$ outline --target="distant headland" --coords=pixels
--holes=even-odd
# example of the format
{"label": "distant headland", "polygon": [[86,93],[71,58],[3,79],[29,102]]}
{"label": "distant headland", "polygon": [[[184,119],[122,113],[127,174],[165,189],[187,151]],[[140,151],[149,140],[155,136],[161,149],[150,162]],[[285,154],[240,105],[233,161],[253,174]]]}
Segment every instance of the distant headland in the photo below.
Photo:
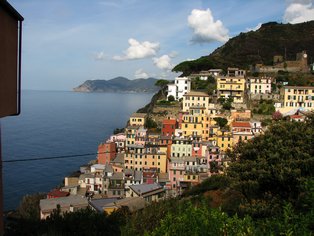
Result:
{"label": "distant headland", "polygon": [[157,79],[153,78],[141,79],[130,80],[124,77],[118,77],[108,80],[88,80],[84,82],[84,83],[73,89],[73,91],[78,92],[126,92],[147,93],[153,93],[159,90],[159,86],[155,86]]}

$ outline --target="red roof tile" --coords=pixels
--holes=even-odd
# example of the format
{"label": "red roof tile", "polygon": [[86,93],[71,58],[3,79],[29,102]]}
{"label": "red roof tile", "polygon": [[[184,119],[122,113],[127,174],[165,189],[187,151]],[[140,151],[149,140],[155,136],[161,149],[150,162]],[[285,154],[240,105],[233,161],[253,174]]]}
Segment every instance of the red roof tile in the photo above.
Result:
{"label": "red roof tile", "polygon": [[53,197],[56,198],[61,197],[65,197],[69,195],[69,192],[59,191],[61,190],[55,189],[53,190],[47,194],[49,197]]}
{"label": "red roof tile", "polygon": [[232,125],[232,127],[242,127],[251,128],[251,126],[249,122],[233,122]]}
{"label": "red roof tile", "polygon": [[172,119],[165,119],[164,121],[163,119],[163,124],[171,124],[175,125],[176,124],[176,120]]}
{"label": "red roof tile", "polygon": [[291,115],[290,117],[293,119],[300,119],[304,117],[300,115],[299,115]]}

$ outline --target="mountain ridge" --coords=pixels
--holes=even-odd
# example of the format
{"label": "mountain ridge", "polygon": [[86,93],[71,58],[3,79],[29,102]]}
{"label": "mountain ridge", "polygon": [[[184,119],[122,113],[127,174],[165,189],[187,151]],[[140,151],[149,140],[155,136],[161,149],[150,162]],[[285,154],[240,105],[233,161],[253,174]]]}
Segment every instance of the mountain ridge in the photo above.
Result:
{"label": "mountain ridge", "polygon": [[242,33],[230,39],[223,45],[219,47],[210,54],[191,61],[184,61],[175,66],[172,71],[181,72],[186,76],[194,72],[216,68],[220,68],[225,70],[229,67],[236,67],[244,69],[249,69],[250,66],[258,63],[262,63],[266,65],[272,65],[274,55],[282,55],[288,60],[295,60],[297,53],[305,50],[309,57],[309,62],[313,61],[314,55],[314,21],[310,21],[305,23],[293,24],[285,24],[273,22],[264,23],[258,30]]}
{"label": "mountain ridge", "polygon": [[119,76],[109,80],[103,80],[99,79],[93,80],[87,80],[83,83],[77,87],[73,88],[73,91],[78,92],[128,92],[147,93],[151,93],[155,92],[159,90],[159,87],[154,85],[158,79],[150,77],[150,78],[145,79],[143,78],[131,80],[121,76]]}

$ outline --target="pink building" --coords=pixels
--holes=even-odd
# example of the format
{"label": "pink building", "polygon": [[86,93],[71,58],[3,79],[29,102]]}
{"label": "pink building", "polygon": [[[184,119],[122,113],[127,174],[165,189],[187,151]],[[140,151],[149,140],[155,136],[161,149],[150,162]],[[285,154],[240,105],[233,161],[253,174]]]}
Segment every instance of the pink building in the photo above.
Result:
{"label": "pink building", "polygon": [[180,158],[176,158],[172,157],[168,162],[168,166],[169,180],[171,185],[171,189],[174,190],[176,190],[177,193],[180,193],[181,189],[181,184],[179,183],[184,181],[185,168],[184,159]]}
{"label": "pink building", "polygon": [[192,144],[192,156],[195,157],[202,157],[202,142],[197,141],[193,141]]}
{"label": "pink building", "polygon": [[117,134],[111,135],[109,139],[108,138],[107,142],[114,142],[116,145],[116,151],[120,153],[121,152],[125,150],[126,135],[123,133],[119,133]]}

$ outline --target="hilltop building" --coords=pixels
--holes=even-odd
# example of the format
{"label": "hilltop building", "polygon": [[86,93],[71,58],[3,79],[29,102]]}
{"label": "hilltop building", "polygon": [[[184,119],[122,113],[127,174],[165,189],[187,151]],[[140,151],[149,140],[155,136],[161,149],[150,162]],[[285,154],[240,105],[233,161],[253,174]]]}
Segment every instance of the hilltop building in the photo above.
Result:
{"label": "hilltop building", "polygon": [[280,92],[283,100],[282,109],[280,109],[280,112],[284,113],[294,109],[295,110],[306,110],[304,111],[314,110],[314,87],[306,86],[284,86],[281,90]]}
{"label": "hilltop building", "polygon": [[180,100],[183,96],[184,94],[188,93],[191,89],[191,80],[187,77],[176,77],[174,83],[175,84],[168,84],[168,93],[167,97],[171,96],[172,95],[175,99],[176,100]]}
{"label": "hilltop building", "polygon": [[290,60],[285,60],[283,56],[281,55],[275,55],[273,58],[273,66],[266,66],[262,64],[257,64],[255,67],[255,71],[263,73],[275,73],[281,70],[292,72],[308,72],[309,70],[308,63],[308,59],[306,51],[303,51],[296,54],[296,60],[288,61]]}
{"label": "hilltop building", "polygon": [[217,94],[218,98],[222,98],[227,99],[231,97],[233,98],[233,102],[236,103],[243,103],[244,101],[245,81],[245,72],[244,70],[240,70],[237,68],[228,68],[228,72],[227,76],[223,77],[218,77],[217,80]]}

